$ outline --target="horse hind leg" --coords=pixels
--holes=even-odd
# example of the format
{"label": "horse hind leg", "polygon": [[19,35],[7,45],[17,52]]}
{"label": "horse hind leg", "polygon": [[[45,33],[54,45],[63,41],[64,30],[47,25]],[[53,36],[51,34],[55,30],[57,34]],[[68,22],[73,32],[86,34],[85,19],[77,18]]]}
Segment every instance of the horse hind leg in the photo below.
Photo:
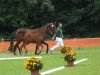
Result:
{"label": "horse hind leg", "polygon": [[28,52],[28,51],[24,45],[25,52],[25,56]]}
{"label": "horse hind leg", "polygon": [[[22,55],[21,51],[22,53],[22,51],[19,46],[17,47],[19,50],[19,54]],[[28,51],[24,45],[24,49],[27,51],[25,51],[25,55],[26,55]]]}
{"label": "horse hind leg", "polygon": [[42,44],[40,45],[42,49],[41,50],[39,49],[40,50],[39,53],[40,55],[43,49],[43,45]]}
{"label": "horse hind leg", "polygon": [[25,47],[28,43],[23,42],[21,46],[20,47],[20,55],[24,46],[25,49]]}

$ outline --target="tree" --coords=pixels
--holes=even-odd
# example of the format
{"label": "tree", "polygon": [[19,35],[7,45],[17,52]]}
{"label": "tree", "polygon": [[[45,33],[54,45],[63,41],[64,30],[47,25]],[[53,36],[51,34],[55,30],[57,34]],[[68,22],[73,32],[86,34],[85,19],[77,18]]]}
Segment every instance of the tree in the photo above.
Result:
{"label": "tree", "polygon": [[100,0],[22,0],[0,0],[0,25],[1,31],[12,31],[16,29],[21,27],[36,28],[40,27],[44,24],[50,22],[62,22],[63,24],[64,35],[67,35],[67,37],[92,37],[93,32],[95,31],[96,33],[99,32],[99,25],[98,27],[100,20],[100,4]]}
{"label": "tree", "polygon": [[51,12],[54,12],[54,8],[53,5],[52,5],[50,0],[22,0],[24,1],[20,0],[1,0],[0,3],[1,7],[0,8],[1,12],[0,13],[0,19],[2,26],[6,26],[18,28],[22,27],[26,27],[29,26],[27,27],[34,25],[33,27],[37,25],[41,25],[52,20],[52,17],[53,13]]}

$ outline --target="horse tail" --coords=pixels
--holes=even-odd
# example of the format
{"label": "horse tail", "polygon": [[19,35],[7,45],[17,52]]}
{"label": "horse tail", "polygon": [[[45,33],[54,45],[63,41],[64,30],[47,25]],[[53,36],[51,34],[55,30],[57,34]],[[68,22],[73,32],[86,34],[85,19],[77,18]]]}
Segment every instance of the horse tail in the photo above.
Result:
{"label": "horse tail", "polygon": [[10,45],[8,50],[11,51],[15,50],[14,49],[13,47],[14,43],[14,37],[17,30],[16,30],[13,32],[12,33],[10,36]]}

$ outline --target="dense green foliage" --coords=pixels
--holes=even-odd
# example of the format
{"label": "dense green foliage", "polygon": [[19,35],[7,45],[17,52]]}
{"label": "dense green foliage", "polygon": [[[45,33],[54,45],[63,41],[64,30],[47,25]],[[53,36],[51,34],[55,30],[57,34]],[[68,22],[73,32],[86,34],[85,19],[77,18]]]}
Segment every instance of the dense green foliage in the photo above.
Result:
{"label": "dense green foliage", "polygon": [[18,28],[24,27],[29,28],[36,28],[40,27],[44,24],[50,22],[62,22],[64,26],[63,25],[64,35],[67,37],[95,37],[100,35],[99,32],[100,32],[99,28],[100,14],[100,0],[0,0],[0,35],[3,34],[9,33],[8,35],[13,31]]}

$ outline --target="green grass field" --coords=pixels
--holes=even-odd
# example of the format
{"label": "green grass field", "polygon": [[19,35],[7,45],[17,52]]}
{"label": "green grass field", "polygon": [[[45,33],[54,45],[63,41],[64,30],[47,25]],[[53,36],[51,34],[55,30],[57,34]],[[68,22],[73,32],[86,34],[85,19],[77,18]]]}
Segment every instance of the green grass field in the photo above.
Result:
{"label": "green grass field", "polygon": [[[80,63],[76,65],[73,67],[67,67],[59,71],[49,74],[47,75],[99,75],[100,73],[100,47],[93,47],[91,48],[84,48],[80,50],[76,49],[74,49],[77,54],[77,60],[75,61],[85,58],[89,59],[88,60]],[[30,75],[30,71],[24,69],[24,60],[20,59],[22,60],[0,60],[0,75]],[[39,71],[42,72],[53,69],[54,68],[60,67],[66,65],[66,63],[63,58],[63,55],[59,52],[61,51],[54,51],[53,54],[50,54],[46,55],[45,52],[42,52],[41,56],[43,57],[42,60],[44,65],[42,70]],[[0,57],[22,57],[19,55],[15,56],[12,54],[8,52],[4,53],[0,53]],[[30,51],[27,55],[28,56],[33,56],[31,55],[35,52]],[[25,56],[25,55],[21,55],[24,56]]]}

